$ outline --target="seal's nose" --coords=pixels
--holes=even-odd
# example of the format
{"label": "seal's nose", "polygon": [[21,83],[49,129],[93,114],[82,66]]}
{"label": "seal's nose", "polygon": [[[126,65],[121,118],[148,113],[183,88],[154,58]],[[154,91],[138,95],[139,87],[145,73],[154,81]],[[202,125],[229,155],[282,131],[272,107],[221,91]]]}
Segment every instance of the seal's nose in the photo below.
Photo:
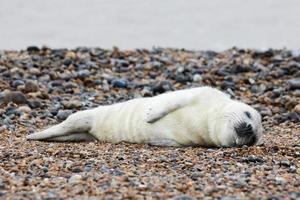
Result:
{"label": "seal's nose", "polygon": [[236,145],[240,146],[243,145],[247,145],[249,146],[254,145],[257,141],[258,139],[256,134],[254,133],[253,128],[251,124],[248,124],[245,122],[238,124],[235,128],[236,133],[238,137],[240,140],[239,144]]}
{"label": "seal's nose", "polygon": [[254,132],[251,124],[247,124],[246,122],[243,122],[239,124],[235,127],[236,134],[237,132],[238,137],[244,137],[248,138],[249,136],[249,138],[253,136],[254,134]]}

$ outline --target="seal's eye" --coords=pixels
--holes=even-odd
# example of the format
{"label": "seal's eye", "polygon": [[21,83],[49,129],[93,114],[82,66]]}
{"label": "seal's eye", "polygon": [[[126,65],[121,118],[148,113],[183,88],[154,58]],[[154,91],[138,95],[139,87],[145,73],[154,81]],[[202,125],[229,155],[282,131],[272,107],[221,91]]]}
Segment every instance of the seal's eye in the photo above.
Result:
{"label": "seal's eye", "polygon": [[250,119],[253,117],[251,115],[250,112],[246,111],[244,112],[246,116]]}

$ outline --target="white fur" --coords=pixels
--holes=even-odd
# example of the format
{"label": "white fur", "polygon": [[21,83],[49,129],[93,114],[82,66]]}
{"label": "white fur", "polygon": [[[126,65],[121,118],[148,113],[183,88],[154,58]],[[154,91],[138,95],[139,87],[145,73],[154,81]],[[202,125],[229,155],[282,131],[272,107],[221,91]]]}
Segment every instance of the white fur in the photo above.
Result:
{"label": "white fur", "polygon": [[[237,101],[232,100],[224,93],[216,89],[208,87],[200,87],[162,94],[154,97],[134,99],[126,102],[105,106],[100,106],[94,109],[85,111],[80,111],[72,115],[62,123],[40,132],[27,136],[27,139],[55,141],[66,141],[89,140],[95,138],[101,141],[106,141],[116,143],[123,141],[135,143],[145,143],[163,146],[188,146],[192,145],[209,146],[233,146],[237,144],[241,145],[246,142],[237,137],[233,126],[240,121],[246,121],[254,127],[255,133],[258,139],[262,136],[261,118],[257,111],[245,104]],[[245,111],[251,112],[252,119],[248,119],[244,114]]]}

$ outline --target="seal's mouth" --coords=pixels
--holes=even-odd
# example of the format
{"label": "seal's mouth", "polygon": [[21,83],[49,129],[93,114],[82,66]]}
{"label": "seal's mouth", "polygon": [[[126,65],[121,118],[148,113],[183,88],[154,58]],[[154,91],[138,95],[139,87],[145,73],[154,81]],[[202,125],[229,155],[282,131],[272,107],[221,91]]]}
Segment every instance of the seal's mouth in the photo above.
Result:
{"label": "seal's mouth", "polygon": [[243,138],[237,137],[234,142],[233,145],[235,147],[241,147],[245,145],[247,146],[251,146],[255,145],[258,141],[257,137],[254,135],[250,138]]}

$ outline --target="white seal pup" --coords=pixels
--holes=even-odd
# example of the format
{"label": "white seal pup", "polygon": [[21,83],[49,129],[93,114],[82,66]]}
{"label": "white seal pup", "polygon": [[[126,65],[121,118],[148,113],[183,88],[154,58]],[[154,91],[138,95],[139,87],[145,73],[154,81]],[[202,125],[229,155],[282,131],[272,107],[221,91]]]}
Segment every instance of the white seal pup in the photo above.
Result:
{"label": "white seal pup", "polygon": [[80,111],[69,116],[66,120],[61,123],[43,131],[36,133],[27,136],[27,139],[35,140],[58,141],[86,141],[94,139],[116,143],[123,141],[134,143],[145,143],[162,146],[206,146],[227,147],[256,144],[262,136],[261,116],[257,111],[248,105],[231,99],[228,95],[216,89],[209,87],[200,87],[198,88],[188,89],[171,92],[152,97],[134,99],[125,102],[104,106],[100,106],[90,110]]}

